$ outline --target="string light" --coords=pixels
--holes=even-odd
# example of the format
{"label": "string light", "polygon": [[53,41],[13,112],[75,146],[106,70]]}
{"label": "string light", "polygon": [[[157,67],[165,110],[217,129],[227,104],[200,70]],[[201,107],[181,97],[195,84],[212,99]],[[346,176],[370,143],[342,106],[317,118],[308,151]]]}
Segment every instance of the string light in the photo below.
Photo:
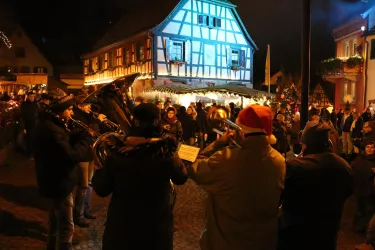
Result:
{"label": "string light", "polygon": [[9,50],[12,46],[12,45],[8,38],[7,37],[4,33],[5,32],[0,31],[0,37],[1,39],[7,47]]}

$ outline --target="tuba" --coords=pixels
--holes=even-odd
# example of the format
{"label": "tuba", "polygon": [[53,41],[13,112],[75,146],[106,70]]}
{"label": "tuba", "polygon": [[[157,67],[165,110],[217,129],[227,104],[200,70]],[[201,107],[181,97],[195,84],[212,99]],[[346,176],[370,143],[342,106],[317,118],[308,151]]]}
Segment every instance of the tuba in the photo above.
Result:
{"label": "tuba", "polygon": [[103,165],[108,155],[109,147],[114,147],[117,145],[121,145],[132,128],[131,122],[132,118],[132,111],[135,106],[130,91],[131,86],[140,74],[133,74],[128,76],[122,77],[112,82],[106,84],[85,98],[84,102],[94,104],[100,107],[100,113],[105,114],[107,118],[115,124],[117,124],[116,131],[105,133],[98,137],[93,146],[93,150],[94,160],[97,166],[101,168]]}

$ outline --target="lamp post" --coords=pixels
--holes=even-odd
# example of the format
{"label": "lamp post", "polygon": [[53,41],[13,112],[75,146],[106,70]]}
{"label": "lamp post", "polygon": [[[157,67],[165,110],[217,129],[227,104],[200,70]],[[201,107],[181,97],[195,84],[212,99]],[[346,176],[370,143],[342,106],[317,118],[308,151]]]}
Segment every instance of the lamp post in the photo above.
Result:
{"label": "lamp post", "polygon": [[308,109],[310,81],[310,62],[311,30],[311,0],[302,0],[302,30],[301,63],[301,80],[302,84],[301,99],[301,112],[300,119],[301,129],[303,128],[308,120]]}

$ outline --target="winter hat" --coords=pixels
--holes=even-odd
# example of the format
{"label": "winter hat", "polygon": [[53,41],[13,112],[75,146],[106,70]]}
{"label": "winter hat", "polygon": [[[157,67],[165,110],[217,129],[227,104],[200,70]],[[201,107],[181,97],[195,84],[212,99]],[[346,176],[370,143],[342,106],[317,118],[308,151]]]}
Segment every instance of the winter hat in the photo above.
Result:
{"label": "winter hat", "polygon": [[75,101],[76,105],[81,105],[85,104],[85,102],[87,95],[85,94],[80,94],[76,96]]}
{"label": "winter hat", "polygon": [[148,138],[155,137],[159,137],[162,131],[160,120],[160,110],[155,104],[149,103],[142,103],[134,108],[133,113],[133,129],[131,135],[134,136],[140,136]]}
{"label": "winter hat", "polygon": [[50,104],[50,110],[56,113],[60,113],[64,111],[70,107],[73,106],[74,102],[74,99],[72,95],[67,95],[63,97],[54,101]]}
{"label": "winter hat", "polygon": [[276,138],[272,134],[272,113],[270,108],[268,107],[257,105],[251,105],[242,110],[238,115],[235,123],[241,127],[244,134],[263,132],[269,137],[269,144],[276,144]]}
{"label": "winter hat", "polygon": [[331,129],[330,125],[314,120],[316,121],[311,121],[307,123],[303,131],[302,136],[302,143],[310,147],[316,148],[317,147],[324,147],[326,144],[328,147],[329,139],[329,132]]}

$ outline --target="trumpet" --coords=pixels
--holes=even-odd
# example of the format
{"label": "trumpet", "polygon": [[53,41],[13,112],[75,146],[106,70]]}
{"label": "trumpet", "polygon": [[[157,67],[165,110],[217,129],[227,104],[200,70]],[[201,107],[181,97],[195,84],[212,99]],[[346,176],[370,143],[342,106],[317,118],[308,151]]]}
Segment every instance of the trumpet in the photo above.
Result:
{"label": "trumpet", "polygon": [[[121,129],[119,125],[108,119],[103,120],[105,121],[101,121],[106,127],[114,131],[119,132],[120,132]],[[100,114],[96,112],[92,111],[90,111],[94,118],[98,120],[99,120],[99,116]]]}
{"label": "trumpet", "polygon": [[95,139],[100,137],[101,135],[100,133],[96,132],[89,127],[89,126],[82,122],[78,120],[71,118],[69,119],[72,121],[73,125],[85,130],[91,134],[92,134]]}
{"label": "trumpet", "polygon": [[[238,141],[238,139],[243,137],[243,133],[242,128],[228,119],[228,112],[226,108],[221,106],[217,106],[211,108],[208,114],[208,121],[212,128],[213,126],[213,131],[217,133],[218,134],[223,135],[224,131],[231,130],[229,129],[235,130],[235,137]],[[232,143],[237,146],[237,147],[242,148],[239,142],[234,139],[231,139]]]}

